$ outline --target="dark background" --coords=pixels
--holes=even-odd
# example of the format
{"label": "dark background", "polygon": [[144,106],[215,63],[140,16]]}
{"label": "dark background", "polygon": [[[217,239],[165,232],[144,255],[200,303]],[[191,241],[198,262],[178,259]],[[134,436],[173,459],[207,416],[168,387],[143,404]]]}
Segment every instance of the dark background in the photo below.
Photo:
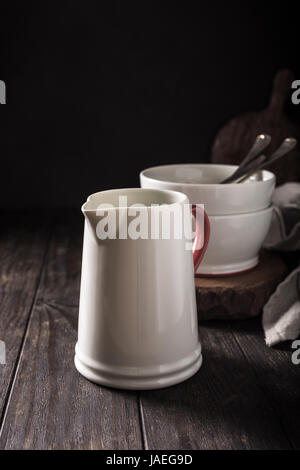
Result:
{"label": "dark background", "polygon": [[208,3],[170,2],[109,2],[72,0],[59,2],[2,2],[0,8],[1,59],[0,64],[0,78],[7,83],[7,106],[0,106],[1,167],[0,208],[75,206],[79,207],[88,194],[104,189],[139,185],[138,174],[145,167],[164,163],[208,161],[213,140],[219,128],[235,115],[245,111],[261,109],[267,105],[275,72],[281,67],[289,67],[300,77],[299,16],[294,4],[287,2],[236,2],[212,1]]}

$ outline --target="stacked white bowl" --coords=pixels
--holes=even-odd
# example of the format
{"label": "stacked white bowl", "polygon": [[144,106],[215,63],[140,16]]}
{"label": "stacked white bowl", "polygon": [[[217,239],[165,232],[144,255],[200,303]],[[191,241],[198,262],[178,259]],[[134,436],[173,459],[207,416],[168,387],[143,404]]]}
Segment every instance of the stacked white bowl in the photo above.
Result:
{"label": "stacked white bowl", "polygon": [[146,188],[168,189],[182,192],[187,195],[191,204],[203,204],[210,221],[210,237],[207,250],[196,274],[202,276],[221,276],[234,274],[252,269],[259,263],[259,252],[270,226],[272,215],[271,199],[275,184],[275,174],[265,170],[255,177],[251,177],[245,183],[218,184],[224,179],[232,174],[238,166],[230,165],[204,164],[181,164],[152,167],[141,172],[140,177],[141,187]]}

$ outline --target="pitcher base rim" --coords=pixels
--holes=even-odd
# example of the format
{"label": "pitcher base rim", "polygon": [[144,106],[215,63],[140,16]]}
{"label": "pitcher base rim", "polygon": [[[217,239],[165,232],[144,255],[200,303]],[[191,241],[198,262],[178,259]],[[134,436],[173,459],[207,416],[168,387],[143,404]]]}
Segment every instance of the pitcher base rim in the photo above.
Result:
{"label": "pitcher base rim", "polygon": [[75,366],[78,372],[90,381],[108,387],[120,389],[137,390],[145,390],[165,388],[182,382],[193,376],[200,368],[202,364],[202,355],[200,347],[199,353],[196,358],[189,364],[185,368],[179,367],[179,370],[175,370],[171,372],[157,373],[157,375],[149,377],[141,375],[142,376],[131,377],[119,375],[113,377],[109,374],[92,368],[83,363],[76,352],[74,359]]}

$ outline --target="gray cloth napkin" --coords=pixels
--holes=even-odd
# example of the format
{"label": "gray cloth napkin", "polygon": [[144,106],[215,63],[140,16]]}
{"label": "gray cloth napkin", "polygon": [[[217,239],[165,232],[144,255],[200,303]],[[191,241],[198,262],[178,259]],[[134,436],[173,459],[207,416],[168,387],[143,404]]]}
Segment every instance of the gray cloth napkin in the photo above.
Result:
{"label": "gray cloth napkin", "polygon": [[[263,312],[263,326],[266,344],[272,346],[282,341],[297,339],[300,333],[300,262],[299,265],[277,288],[264,307]],[[273,197],[274,210],[273,211],[272,221],[269,233],[264,243],[264,248],[286,251],[293,251],[300,250],[300,183],[287,183],[275,189]]]}

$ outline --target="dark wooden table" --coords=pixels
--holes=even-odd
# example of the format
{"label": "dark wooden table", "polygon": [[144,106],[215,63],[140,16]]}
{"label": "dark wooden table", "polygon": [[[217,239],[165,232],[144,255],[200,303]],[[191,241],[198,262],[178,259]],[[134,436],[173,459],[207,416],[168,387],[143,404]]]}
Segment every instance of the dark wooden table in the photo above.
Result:
{"label": "dark wooden table", "polygon": [[290,344],[274,349],[267,348],[264,343],[260,319],[240,322],[217,322],[201,324],[199,330],[202,343],[204,360],[202,368],[193,378],[179,385],[158,391],[132,392],[113,390],[90,383],[78,374],[73,364],[74,346],[76,341],[82,241],[83,219],[79,212],[59,210],[58,215],[51,213],[2,213],[0,235],[0,339],[6,342],[7,365],[0,365],[0,449],[262,449],[281,449],[300,448],[300,367],[291,363],[292,348]]}

